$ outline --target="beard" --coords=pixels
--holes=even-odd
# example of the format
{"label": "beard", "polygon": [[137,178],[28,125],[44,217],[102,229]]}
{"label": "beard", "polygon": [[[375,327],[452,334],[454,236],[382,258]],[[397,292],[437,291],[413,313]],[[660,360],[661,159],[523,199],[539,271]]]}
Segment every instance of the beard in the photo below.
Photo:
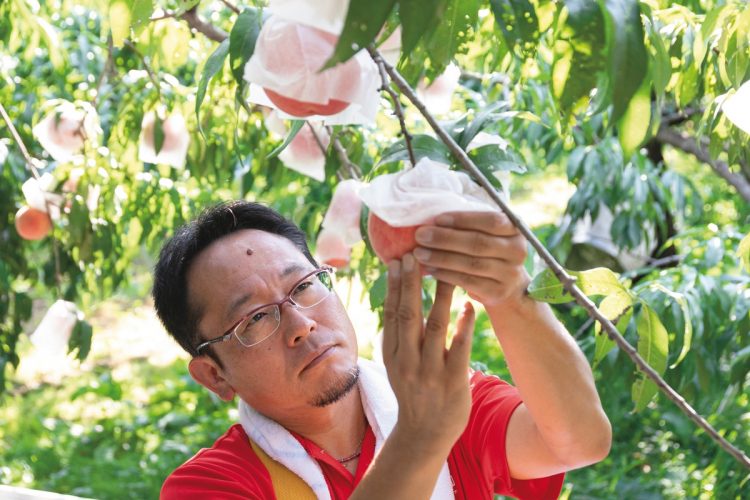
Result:
{"label": "beard", "polygon": [[332,404],[340,400],[350,392],[356,385],[359,378],[360,370],[358,366],[355,366],[339,377],[332,382],[329,388],[310,401],[311,405],[318,408],[322,408]]}

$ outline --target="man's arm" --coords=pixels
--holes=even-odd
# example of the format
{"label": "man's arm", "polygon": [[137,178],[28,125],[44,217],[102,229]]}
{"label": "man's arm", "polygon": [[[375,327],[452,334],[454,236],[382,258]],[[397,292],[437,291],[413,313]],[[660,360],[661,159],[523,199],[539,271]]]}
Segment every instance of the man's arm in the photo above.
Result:
{"label": "man's arm", "polygon": [[485,306],[497,337],[502,346],[511,374],[524,402],[514,413],[508,425],[506,449],[511,475],[518,479],[542,477],[584,466],[601,460],[608,454],[611,441],[611,427],[601,405],[587,360],[567,331],[554,316],[549,306],[532,300],[524,293],[530,280],[523,266],[526,255],[526,241],[503,214],[479,212],[475,213],[454,213],[437,218],[436,226],[422,227],[415,233],[423,251],[416,250],[415,255],[436,279],[462,287]]}

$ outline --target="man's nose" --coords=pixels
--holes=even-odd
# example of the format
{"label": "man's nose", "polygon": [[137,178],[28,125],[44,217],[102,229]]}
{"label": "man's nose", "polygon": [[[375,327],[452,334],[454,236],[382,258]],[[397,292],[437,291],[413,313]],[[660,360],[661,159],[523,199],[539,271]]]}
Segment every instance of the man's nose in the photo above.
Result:
{"label": "man's nose", "polygon": [[310,309],[302,309],[290,301],[282,306],[281,318],[282,324],[285,320],[287,325],[281,325],[284,329],[286,343],[291,347],[299,343],[308,335],[317,328],[317,322],[309,316]]}

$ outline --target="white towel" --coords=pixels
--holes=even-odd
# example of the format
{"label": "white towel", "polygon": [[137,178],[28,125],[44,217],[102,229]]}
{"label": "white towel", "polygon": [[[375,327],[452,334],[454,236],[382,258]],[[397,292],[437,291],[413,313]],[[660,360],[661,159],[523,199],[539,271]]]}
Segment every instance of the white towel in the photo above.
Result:
{"label": "white towel", "polygon": [[[309,456],[297,439],[280,425],[257,412],[240,399],[239,408],[239,421],[247,435],[271,457],[296,474],[309,485],[319,500],[330,500],[330,495],[320,467],[316,460]],[[365,359],[359,359],[360,368],[359,387],[365,414],[376,438],[375,453],[379,452],[396,423],[398,414],[398,403],[390,386],[384,366]],[[454,498],[452,483],[447,463],[444,463],[431,497],[434,500],[450,500]]]}

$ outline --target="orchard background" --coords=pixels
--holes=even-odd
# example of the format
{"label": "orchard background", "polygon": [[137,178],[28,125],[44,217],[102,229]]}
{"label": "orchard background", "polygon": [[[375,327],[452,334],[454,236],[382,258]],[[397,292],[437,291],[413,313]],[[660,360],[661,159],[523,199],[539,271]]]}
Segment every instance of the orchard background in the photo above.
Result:
{"label": "orchard background", "polygon": [[[379,68],[365,48],[355,56],[360,64],[312,109],[322,117],[278,116],[258,98],[258,86],[273,87],[247,67],[259,44],[262,23],[281,16],[285,2],[135,0],[1,0],[0,5],[0,401],[0,481],[5,484],[98,498],[154,498],[165,476],[201,446],[209,446],[237,414],[188,379],[183,356],[152,363],[172,345],[155,322],[129,322],[131,317],[149,317],[150,268],[165,237],[208,204],[238,198],[263,200],[294,219],[309,235],[317,255],[340,266],[337,273],[348,302],[363,302],[376,320],[382,309],[385,270],[367,241],[322,238],[324,217],[337,186],[344,180],[368,182],[376,176],[402,171],[424,157],[462,169],[450,149],[427,124],[434,117],[497,189],[504,191],[539,240],[652,368],[737,450],[750,451],[750,289],[750,74],[750,7],[743,1],[579,0],[415,0],[307,2],[315,7],[304,22],[322,25],[336,49],[324,54],[333,71],[362,48],[378,46],[405,81],[391,85],[387,62]],[[572,498],[743,498],[750,496],[749,463],[715,442],[649,380],[571,297],[532,248],[527,268],[536,277],[531,295],[550,302],[591,361],[614,432],[613,450],[603,463],[568,474],[563,494]],[[509,378],[486,317],[480,314],[473,354],[474,364]],[[273,45],[266,55],[283,74],[310,62],[306,51],[286,43]],[[56,370],[56,363],[69,367],[63,377],[24,377],[24,366]],[[119,351],[139,340],[152,346],[142,359],[117,358]],[[372,111],[371,116],[335,119],[340,107]],[[408,99],[411,88],[427,106],[428,118]],[[303,76],[319,83],[317,66]],[[435,285],[426,282],[425,306]],[[111,344],[114,329],[125,344]],[[363,341],[364,356],[377,350]]]}

